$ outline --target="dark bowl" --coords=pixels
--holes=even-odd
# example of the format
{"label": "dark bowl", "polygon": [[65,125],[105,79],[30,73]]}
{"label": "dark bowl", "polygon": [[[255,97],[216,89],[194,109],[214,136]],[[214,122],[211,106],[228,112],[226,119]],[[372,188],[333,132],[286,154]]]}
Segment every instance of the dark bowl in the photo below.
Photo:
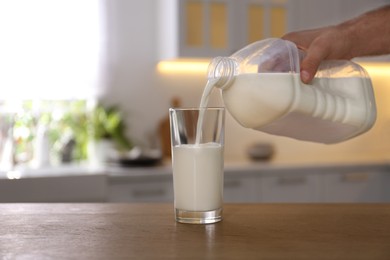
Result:
{"label": "dark bowl", "polygon": [[137,158],[122,158],[118,160],[119,164],[124,167],[149,167],[158,165],[161,161],[161,158],[147,157],[141,157]]}

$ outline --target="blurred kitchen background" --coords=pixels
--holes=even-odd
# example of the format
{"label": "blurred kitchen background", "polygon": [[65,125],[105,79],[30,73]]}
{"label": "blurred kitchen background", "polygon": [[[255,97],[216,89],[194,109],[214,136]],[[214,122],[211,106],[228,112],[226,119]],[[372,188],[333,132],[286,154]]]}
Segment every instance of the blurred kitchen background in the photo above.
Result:
{"label": "blurred kitchen background", "polygon": [[[335,24],[377,7],[390,4],[388,0],[171,0],[145,0],[141,1],[119,0],[32,0],[6,0],[0,2],[0,86],[2,90],[0,97],[0,201],[172,201],[172,180],[169,157],[164,155],[169,141],[168,108],[172,106],[198,107],[206,79],[207,65],[212,57],[229,55],[253,41],[271,37],[279,37],[288,32]],[[378,111],[377,123],[368,133],[348,141],[334,145],[322,145],[274,136],[243,128],[227,114],[225,149],[226,172],[225,191],[226,201],[239,202],[265,201],[292,202],[322,201],[327,202],[375,202],[390,201],[390,193],[386,188],[386,180],[390,185],[390,106],[390,56],[355,59],[368,70],[373,83]],[[223,106],[219,90],[214,90],[209,106]]]}

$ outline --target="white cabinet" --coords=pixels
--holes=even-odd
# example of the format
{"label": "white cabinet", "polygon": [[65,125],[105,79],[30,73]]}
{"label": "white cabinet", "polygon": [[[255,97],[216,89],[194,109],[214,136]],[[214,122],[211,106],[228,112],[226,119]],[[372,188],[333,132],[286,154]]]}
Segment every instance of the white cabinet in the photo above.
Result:
{"label": "white cabinet", "polygon": [[51,176],[33,176],[16,179],[12,179],[0,178],[0,203],[23,202],[103,202],[106,200],[107,192],[107,176],[104,174],[88,174],[80,170],[80,173],[69,173],[62,175],[57,175],[53,172]]}
{"label": "white cabinet", "polygon": [[[339,203],[390,202],[390,168],[384,164],[374,165],[322,166],[302,167],[275,167],[259,166],[259,168],[225,169],[224,184],[224,203],[252,203],[256,202],[269,203]],[[108,202],[173,202],[174,198],[173,191],[173,179],[170,170],[164,169],[164,172],[158,173],[158,170],[153,170],[153,174],[135,171],[133,176],[129,174],[121,174],[108,176]]]}
{"label": "white cabinet", "polygon": [[116,178],[109,180],[108,195],[108,202],[173,202],[173,185],[172,178],[169,178],[168,176],[160,178],[151,177],[147,177],[143,178],[136,177],[132,178]]}
{"label": "white cabinet", "polygon": [[230,54],[234,48],[233,28],[234,26],[234,17],[236,1],[232,0],[217,0],[213,1],[197,0],[181,0],[178,7],[179,15],[179,46],[180,56],[189,57],[210,57]]}
{"label": "white cabinet", "polygon": [[352,172],[338,173],[331,173],[323,175],[321,181],[323,188],[323,201],[328,202],[389,202],[390,200],[388,193],[389,182],[388,173],[364,171],[350,171]]}
{"label": "white cabinet", "polygon": [[388,0],[330,0],[326,1],[320,0],[198,0],[158,0],[158,43],[160,61],[175,58],[191,58],[223,56],[228,56],[252,42],[262,39],[273,37],[280,37],[290,31],[309,29],[336,24],[383,5],[388,4]]}
{"label": "white cabinet", "polygon": [[390,202],[390,190],[387,188],[390,184],[390,171],[386,168],[377,168],[363,167],[361,168],[352,166],[350,167],[335,167],[310,168],[299,170],[292,169],[282,173],[267,174],[261,177],[261,200],[262,202],[307,203],[357,203],[374,202],[372,203]]}
{"label": "white cabinet", "polygon": [[210,57],[230,54],[234,48],[232,42],[234,40],[232,30],[234,22],[231,20],[234,16],[234,6],[236,1],[232,0],[218,0],[214,1],[196,0],[167,0],[163,1],[158,1],[158,12],[159,16],[158,20],[159,34],[158,40],[159,46],[159,56],[160,60],[166,60],[178,58]]}
{"label": "white cabinet", "polygon": [[260,202],[259,192],[260,188],[259,182],[259,178],[255,177],[247,176],[241,176],[244,174],[236,173],[237,174],[232,174],[228,176],[225,176],[224,183],[224,202],[230,203],[247,202]]}
{"label": "white cabinet", "polygon": [[317,174],[313,174],[294,172],[289,172],[291,173],[275,174],[278,176],[272,176],[268,175],[261,178],[261,197],[263,202],[287,202],[291,203],[312,202],[318,202],[321,196],[319,186],[320,188],[319,177]]}
{"label": "white cabinet", "polygon": [[336,0],[329,0],[325,1],[321,0],[290,0],[289,9],[290,13],[288,21],[288,31],[293,31],[307,29],[311,29],[319,27],[334,25],[357,16],[363,13],[389,3],[387,0],[342,0],[344,1]]}
{"label": "white cabinet", "polygon": [[364,165],[360,166],[353,165],[349,166],[296,167],[276,169],[269,168],[256,170],[246,174],[237,172],[229,174],[229,178],[225,182],[225,202],[251,202],[274,203],[359,203],[371,202],[376,203],[390,202],[390,169],[385,165]]}
{"label": "white cabinet", "polygon": [[159,47],[159,55],[161,60],[165,60],[175,58],[228,56],[250,43],[265,38],[282,36],[286,31],[287,25],[289,4],[287,0],[211,0],[167,0],[158,2],[158,19],[159,35],[158,39]]}
{"label": "white cabinet", "polygon": [[[158,178],[149,176],[141,177],[110,177],[108,183],[108,202],[173,202],[174,198],[173,192],[173,181],[172,176],[159,176]],[[240,174],[235,174],[224,178],[224,202],[259,202],[259,191],[260,187],[257,181],[258,177],[250,177],[240,176]]]}

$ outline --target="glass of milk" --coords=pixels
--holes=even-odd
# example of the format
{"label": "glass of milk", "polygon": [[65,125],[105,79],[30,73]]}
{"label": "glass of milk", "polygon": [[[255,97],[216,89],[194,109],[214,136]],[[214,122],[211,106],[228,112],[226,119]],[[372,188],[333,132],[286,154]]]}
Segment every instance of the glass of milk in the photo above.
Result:
{"label": "glass of milk", "polygon": [[207,224],[221,221],[222,217],[223,192],[224,140],[224,130],[225,112],[224,108],[172,108],[169,110],[170,118],[171,142],[172,146],[172,158],[174,193],[175,220],[181,223],[202,224]]}

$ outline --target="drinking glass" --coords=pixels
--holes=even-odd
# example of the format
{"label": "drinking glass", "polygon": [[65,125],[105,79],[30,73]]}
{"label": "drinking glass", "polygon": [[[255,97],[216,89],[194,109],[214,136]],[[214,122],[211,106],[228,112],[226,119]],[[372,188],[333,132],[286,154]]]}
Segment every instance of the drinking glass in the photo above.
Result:
{"label": "drinking glass", "polygon": [[224,132],[225,112],[224,108],[169,108],[172,152],[172,160],[174,191],[174,199],[175,215],[176,221],[181,223],[202,224],[214,223],[222,220],[223,188],[224,144]]}

